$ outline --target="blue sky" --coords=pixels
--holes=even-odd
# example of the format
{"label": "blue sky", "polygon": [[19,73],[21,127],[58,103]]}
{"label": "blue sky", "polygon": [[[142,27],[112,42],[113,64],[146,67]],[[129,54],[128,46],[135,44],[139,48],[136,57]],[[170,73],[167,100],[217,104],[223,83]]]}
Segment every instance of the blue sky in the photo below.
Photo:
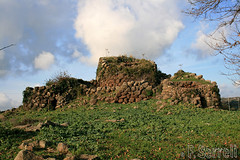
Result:
{"label": "blue sky", "polygon": [[[0,0],[0,48],[13,43],[17,44],[0,52],[0,110],[3,110],[21,105],[22,97],[22,91],[29,86],[33,86],[44,85],[47,79],[51,78],[55,74],[61,71],[66,71],[74,77],[86,80],[95,79],[96,68],[99,57],[104,56],[132,55],[140,59],[144,53],[145,58],[153,60],[157,63],[159,69],[164,72],[169,74],[173,74],[181,68],[186,71],[204,75],[205,80],[206,79],[218,82],[222,97],[240,96],[240,89],[232,85],[232,81],[221,73],[228,72],[224,66],[222,55],[212,56],[213,51],[205,44],[206,37],[204,33],[208,33],[214,29],[215,23],[210,24],[206,21],[199,21],[185,15],[181,11],[188,6],[185,0],[151,0],[147,1],[141,0],[100,0],[41,0],[37,1],[25,0]],[[110,54],[105,53],[107,48]],[[178,66],[182,63],[182,67]]]}

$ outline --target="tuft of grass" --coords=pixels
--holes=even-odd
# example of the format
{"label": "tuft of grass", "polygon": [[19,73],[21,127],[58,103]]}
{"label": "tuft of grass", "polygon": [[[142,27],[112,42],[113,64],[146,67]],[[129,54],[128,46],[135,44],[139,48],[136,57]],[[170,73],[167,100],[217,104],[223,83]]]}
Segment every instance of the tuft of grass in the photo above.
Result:
{"label": "tuft of grass", "polygon": [[197,82],[203,84],[211,84],[211,83],[207,81],[194,78],[184,78],[180,79],[173,79],[170,81],[175,82],[186,81],[190,81]]}

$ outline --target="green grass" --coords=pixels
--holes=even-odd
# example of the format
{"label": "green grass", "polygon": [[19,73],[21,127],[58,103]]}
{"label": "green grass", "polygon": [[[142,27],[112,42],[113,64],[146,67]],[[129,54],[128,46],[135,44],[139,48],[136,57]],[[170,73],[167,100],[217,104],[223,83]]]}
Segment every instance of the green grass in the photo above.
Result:
{"label": "green grass", "polygon": [[[16,146],[20,145],[22,140],[34,137],[34,139],[48,141],[51,147],[55,148],[59,142],[65,142],[70,146],[70,150],[74,155],[87,154],[93,154],[97,155],[102,159],[131,159],[135,158],[144,159],[176,159],[181,158],[181,153],[187,154],[188,145],[193,145],[197,155],[198,146],[202,145],[209,148],[230,148],[230,144],[236,144],[239,148],[240,140],[240,111],[230,111],[195,108],[191,106],[178,105],[176,106],[168,106],[157,112],[156,100],[150,100],[137,103],[122,105],[124,104],[101,104],[97,106],[92,110],[85,106],[80,106],[75,108],[45,112],[18,112],[12,115],[9,115],[7,120],[0,123],[6,128],[0,130],[0,145],[0,159],[13,159],[19,150]],[[34,133],[28,133],[21,131],[12,131],[8,129],[12,126],[13,119],[18,122],[22,122],[26,119],[30,119],[43,121],[47,119],[60,124],[66,122],[70,124],[68,127],[56,127],[43,128],[40,132]],[[49,155],[45,151],[40,150],[35,153]],[[78,106],[77,100],[70,105]],[[114,120],[121,120],[123,121],[111,122],[105,120]],[[56,154],[53,154],[52,157],[60,157]],[[238,158],[240,154],[238,150]]]}
{"label": "green grass", "polygon": [[174,74],[174,79],[171,79],[172,82],[187,81],[197,82],[201,84],[211,84],[211,82],[205,81],[206,80],[196,78],[195,75],[191,75],[191,74],[190,72],[186,72],[182,70],[180,70]]}
{"label": "green grass", "polygon": [[183,78],[181,79],[173,79],[170,81],[175,82],[186,81],[197,82],[201,84],[211,84],[211,83],[207,81],[194,78]]}

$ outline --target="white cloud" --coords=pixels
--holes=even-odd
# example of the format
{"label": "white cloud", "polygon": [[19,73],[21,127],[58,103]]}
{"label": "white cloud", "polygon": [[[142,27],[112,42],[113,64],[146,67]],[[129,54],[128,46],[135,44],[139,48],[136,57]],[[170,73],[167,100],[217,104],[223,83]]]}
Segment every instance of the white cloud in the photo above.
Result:
{"label": "white cloud", "polygon": [[203,58],[213,54],[214,51],[208,44],[209,37],[204,33],[202,33],[204,32],[200,30],[199,32],[198,30],[197,37],[196,41],[191,45],[191,47],[192,49],[196,51],[199,55],[200,57],[204,57]]}
{"label": "white cloud", "polygon": [[91,57],[82,55],[85,62],[93,64],[96,64],[100,56],[106,56],[106,49],[108,49],[111,55],[130,54],[136,57],[140,57],[144,53],[146,57],[152,59],[160,56],[174,41],[177,38],[178,34],[184,27],[179,17],[180,12],[177,6],[180,0],[151,0],[147,1],[139,0],[128,0],[130,1],[120,0],[117,1],[113,0],[80,0],[78,6],[78,15],[75,21],[76,37],[82,40],[86,45],[91,53]]}
{"label": "white cloud", "polygon": [[73,18],[76,16],[77,2],[76,0],[37,0],[39,1],[25,0],[21,1],[17,0],[0,0],[0,48],[8,45],[13,43],[17,45],[11,47],[4,50],[6,52],[2,60],[2,54],[0,54],[0,72],[4,72],[4,74],[0,74],[0,79],[5,75],[9,75],[9,73],[15,74],[30,73],[36,73],[34,70],[34,65],[32,63],[35,57],[44,50],[50,52],[56,56],[63,56],[67,59],[72,57],[69,56],[73,50],[69,50],[68,45],[71,44],[81,46],[74,36],[75,31],[73,27]]}
{"label": "white cloud", "polygon": [[18,105],[15,101],[9,98],[6,94],[2,93],[0,93],[0,111],[3,110],[1,111],[5,110],[18,107],[17,105]]}
{"label": "white cloud", "polygon": [[89,63],[89,60],[87,56],[84,56],[84,54],[80,52],[76,49],[75,49],[72,55],[72,57],[78,59],[78,61],[87,63],[88,61]]}
{"label": "white cloud", "polygon": [[43,52],[34,59],[34,65],[36,69],[40,69],[45,70],[50,68],[53,63],[54,65],[55,58],[53,54],[52,53],[43,51]]}
{"label": "white cloud", "polygon": [[220,45],[224,44],[223,43],[221,39],[222,39],[222,33],[227,34],[228,32],[226,28],[222,28],[216,31],[214,30],[210,30],[209,25],[204,23],[201,23],[201,29],[197,32],[197,36],[195,41],[191,46],[191,50],[196,53],[201,57],[204,58],[211,55],[214,55],[215,51],[211,46],[213,47],[217,44]]}

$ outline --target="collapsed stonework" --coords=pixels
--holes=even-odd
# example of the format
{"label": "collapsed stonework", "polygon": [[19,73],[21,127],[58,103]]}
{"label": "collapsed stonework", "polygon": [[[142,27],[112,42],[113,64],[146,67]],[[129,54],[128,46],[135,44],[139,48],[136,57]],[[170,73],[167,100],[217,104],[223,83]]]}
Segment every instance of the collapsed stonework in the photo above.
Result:
{"label": "collapsed stonework", "polygon": [[158,98],[166,100],[171,98],[172,104],[177,104],[181,102],[192,104],[198,107],[201,107],[206,108],[204,107],[213,108],[220,108],[221,106],[221,98],[220,96],[218,87],[216,82],[212,82],[208,80],[203,79],[203,75],[197,75],[193,73],[188,73],[181,70],[174,74],[175,75],[169,79],[166,79],[161,83],[162,89],[161,93]]}
{"label": "collapsed stonework", "polygon": [[94,105],[98,103],[98,101],[103,101],[109,103],[122,103],[122,104],[138,102],[142,100],[147,100],[152,98],[165,99],[163,100],[170,99],[173,104],[177,104],[180,102],[189,103],[197,106],[198,107],[212,107],[219,108],[221,105],[219,90],[216,82],[205,81],[202,77],[192,73],[185,72],[181,70],[172,77],[157,70],[157,65],[151,61],[143,59],[138,59],[131,57],[122,56],[118,57],[104,57],[100,58],[97,70],[96,80],[89,81],[84,81],[80,79],[70,78],[64,78],[52,84],[46,86],[31,88],[32,87],[27,87],[23,94],[24,95],[22,108],[26,110],[33,109],[41,109],[45,108],[49,110],[63,107],[77,98],[81,100],[81,104],[85,105],[86,104]]}
{"label": "collapsed stonework", "polygon": [[95,84],[94,81],[89,82],[81,80],[82,79],[68,78],[62,78],[58,83],[45,86],[37,87],[33,88],[31,87],[27,87],[23,92],[23,103],[22,108],[26,110],[32,109],[36,109],[47,108],[48,110],[52,110],[58,108],[60,108],[71,102],[73,100],[80,96],[84,96],[87,88],[95,88]]}

